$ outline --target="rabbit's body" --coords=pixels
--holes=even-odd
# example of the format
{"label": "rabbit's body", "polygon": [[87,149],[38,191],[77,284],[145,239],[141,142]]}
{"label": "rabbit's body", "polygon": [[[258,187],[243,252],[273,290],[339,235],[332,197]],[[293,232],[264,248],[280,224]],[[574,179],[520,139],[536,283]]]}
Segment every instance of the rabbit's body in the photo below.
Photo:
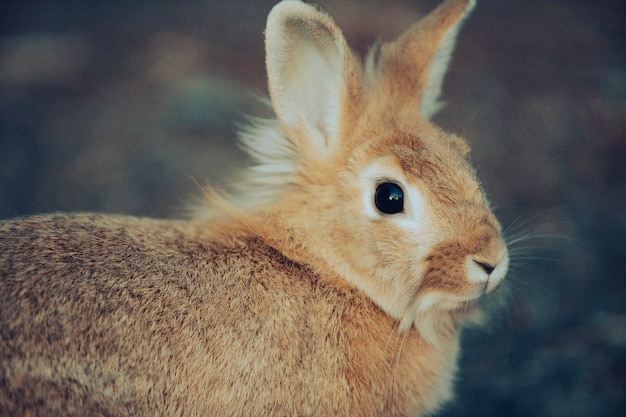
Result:
{"label": "rabbit's body", "polygon": [[277,120],[259,121],[241,137],[256,162],[230,202],[209,194],[216,208],[203,220],[163,221],[101,215],[54,215],[0,222],[0,415],[280,415],[419,416],[434,411],[451,396],[461,326],[477,315],[479,302],[499,285],[506,273],[509,258],[496,221],[468,159],[468,144],[426,120],[435,112],[442,79],[461,22],[474,5],[472,1],[448,0],[394,42],[378,45],[361,66],[332,20],[320,11],[297,1],[283,1],[270,12],[266,32],[267,65],[270,91]]}
{"label": "rabbit's body", "polygon": [[14,252],[0,252],[2,305],[11,307],[0,314],[0,368],[3,372],[0,406],[3,415],[93,415],[383,415],[418,413],[432,405],[430,399],[448,395],[457,350],[455,341],[436,348],[422,341],[414,329],[403,335],[394,331],[395,322],[363,295],[336,276],[319,274],[287,257],[256,234],[230,227],[216,230],[201,223],[173,223],[127,217],[80,215],[36,217],[2,224],[3,247],[9,238]]}

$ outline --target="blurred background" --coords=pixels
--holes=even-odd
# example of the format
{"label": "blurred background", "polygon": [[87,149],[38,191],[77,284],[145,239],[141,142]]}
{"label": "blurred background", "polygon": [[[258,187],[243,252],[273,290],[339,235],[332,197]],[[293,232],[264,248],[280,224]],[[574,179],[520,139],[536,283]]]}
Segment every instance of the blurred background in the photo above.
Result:
{"label": "blurred background", "polygon": [[[528,239],[515,243],[508,305],[487,328],[466,330],[456,399],[440,416],[622,416],[626,409],[626,39],[626,3],[622,0],[481,0],[463,29],[443,91],[448,105],[434,120],[444,128],[466,137],[472,145],[474,160],[511,241],[524,234]],[[145,1],[8,1],[0,6],[0,218],[56,211],[99,211],[161,217],[178,217],[187,202],[200,193],[193,181],[225,184],[247,160],[238,149],[234,131],[247,114],[269,116],[257,98],[266,94],[263,42],[264,20],[274,1],[212,0]],[[393,1],[374,0],[318,1],[333,16],[351,45],[361,54],[377,39],[392,39],[439,2],[431,0]]]}

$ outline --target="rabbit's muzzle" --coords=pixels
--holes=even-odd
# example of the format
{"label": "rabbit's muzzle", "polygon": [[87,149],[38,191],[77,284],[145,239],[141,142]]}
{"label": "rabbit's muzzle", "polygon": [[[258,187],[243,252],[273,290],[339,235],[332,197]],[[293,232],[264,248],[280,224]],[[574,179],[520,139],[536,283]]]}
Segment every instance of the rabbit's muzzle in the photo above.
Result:
{"label": "rabbit's muzzle", "polygon": [[419,289],[422,294],[435,293],[448,302],[444,304],[452,303],[447,307],[453,307],[454,304],[477,300],[482,296],[493,292],[503,280],[507,272],[509,261],[508,250],[496,227],[487,225],[467,234],[465,238],[454,237],[440,243],[434,247],[426,258],[426,266]]}

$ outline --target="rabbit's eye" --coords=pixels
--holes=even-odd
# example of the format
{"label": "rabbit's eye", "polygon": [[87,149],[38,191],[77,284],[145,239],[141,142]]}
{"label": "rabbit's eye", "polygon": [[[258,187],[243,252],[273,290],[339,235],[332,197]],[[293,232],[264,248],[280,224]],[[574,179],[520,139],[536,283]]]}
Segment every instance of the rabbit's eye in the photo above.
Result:
{"label": "rabbit's eye", "polygon": [[374,200],[376,206],[379,211],[385,214],[396,214],[404,211],[404,193],[402,189],[398,184],[391,182],[385,182],[378,185],[375,193]]}

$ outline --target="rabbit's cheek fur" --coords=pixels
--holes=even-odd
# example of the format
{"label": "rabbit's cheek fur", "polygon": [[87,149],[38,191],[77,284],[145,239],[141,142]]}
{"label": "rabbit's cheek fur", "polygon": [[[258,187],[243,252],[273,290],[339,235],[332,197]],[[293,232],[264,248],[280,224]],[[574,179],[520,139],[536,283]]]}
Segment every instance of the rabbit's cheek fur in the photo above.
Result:
{"label": "rabbit's cheek fur", "polygon": [[[425,294],[432,292],[447,295],[451,302],[463,302],[477,299],[482,293],[484,285],[480,282],[474,283],[470,281],[465,267],[466,263],[465,258],[469,259],[464,250],[457,243],[438,245],[426,259],[427,267],[422,280],[420,291]],[[439,307],[449,308],[449,305],[444,306],[438,304]]]}

